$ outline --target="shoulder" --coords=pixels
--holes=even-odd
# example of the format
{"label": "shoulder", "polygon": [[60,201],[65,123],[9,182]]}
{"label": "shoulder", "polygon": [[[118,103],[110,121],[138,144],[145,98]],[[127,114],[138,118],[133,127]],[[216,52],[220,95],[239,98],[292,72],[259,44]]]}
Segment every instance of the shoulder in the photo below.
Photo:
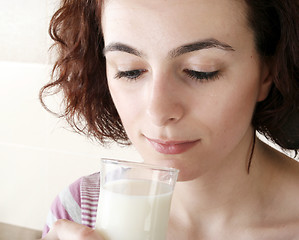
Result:
{"label": "shoulder", "polygon": [[83,203],[84,204],[86,198],[90,198],[92,195],[96,199],[98,198],[100,186],[100,173],[98,172],[90,175],[84,176],[78,179],[71,184],[60,193],[59,196],[61,200],[66,203],[70,203],[73,202],[72,207],[78,208],[77,207],[77,205],[80,209]]}
{"label": "shoulder", "polygon": [[86,176],[81,179],[81,186],[80,190],[81,196],[81,207],[82,211],[81,215],[82,219],[82,224],[92,228],[95,226],[97,210],[99,197],[100,187],[100,173],[95,173],[90,175]]}
{"label": "shoulder", "polygon": [[82,178],[79,178],[74,182],[67,187],[62,190],[55,198],[51,205],[51,207],[47,217],[45,226],[43,231],[43,235],[44,237],[47,233],[52,227],[55,222],[60,219],[65,219],[73,221],[79,223],[81,223],[81,193],[80,188],[82,180]]}
{"label": "shoulder", "polygon": [[299,230],[299,162],[283,153],[280,152],[267,145],[263,145],[263,153],[265,157],[264,160],[265,166],[261,172],[263,176],[262,180],[265,180],[259,185],[263,185],[263,190],[262,195],[265,203],[264,210],[267,217],[272,224],[286,228],[292,229],[291,233],[296,229],[297,235]]}
{"label": "shoulder", "polygon": [[298,240],[299,238],[299,221],[295,222],[282,224],[277,224],[270,226],[266,226],[256,229],[254,233],[252,238],[248,238],[250,239],[269,240],[269,239],[274,240]]}
{"label": "shoulder", "polygon": [[90,221],[85,221],[84,217],[86,212],[86,208],[88,208],[87,213],[94,214],[94,209],[90,209],[90,204],[97,205],[98,198],[99,194],[99,173],[95,173],[93,174],[81,177],[62,190],[56,197],[52,203],[47,219],[47,228],[50,229],[53,223],[59,219],[67,219],[81,224],[85,222],[88,226],[90,223]]}
{"label": "shoulder", "polygon": [[299,162],[283,153],[282,153],[270,148],[266,151],[270,151],[269,158],[269,163],[268,168],[271,169],[270,174],[266,174],[266,169],[263,175],[268,175],[266,188],[263,189],[263,198],[264,206],[262,211],[264,211],[264,218],[255,233],[258,233],[254,239],[269,240],[267,239],[280,240],[295,240],[299,239]]}
{"label": "shoulder", "polygon": [[281,219],[283,219],[285,224],[282,224],[286,227],[288,226],[293,230],[289,232],[296,232],[298,239],[299,233],[299,163],[296,159],[291,158],[284,154],[277,152],[272,155],[276,166],[276,171],[273,172],[272,179],[272,186],[269,186],[273,193],[271,202],[276,206],[275,212],[277,216],[281,216]]}
{"label": "shoulder", "polygon": [[96,173],[82,177],[81,180],[81,187],[82,189],[95,188],[99,188],[100,182],[100,173],[98,172]]}
{"label": "shoulder", "polygon": [[58,219],[65,219],[73,221],[91,227],[95,225],[96,214],[99,194],[99,183],[100,173],[95,173],[90,175],[85,176],[78,179],[72,183],[58,194],[52,203],[50,210],[48,214],[45,226],[43,232],[44,237]]}

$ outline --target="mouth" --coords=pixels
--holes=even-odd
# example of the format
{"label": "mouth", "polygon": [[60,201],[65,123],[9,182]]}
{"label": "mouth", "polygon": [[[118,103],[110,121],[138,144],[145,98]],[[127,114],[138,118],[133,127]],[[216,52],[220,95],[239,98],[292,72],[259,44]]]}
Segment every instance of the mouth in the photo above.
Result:
{"label": "mouth", "polygon": [[163,154],[167,154],[171,155],[175,154],[179,154],[183,153],[187,151],[196,145],[201,140],[182,141],[166,141],[155,139],[151,139],[146,137],[146,138],[156,151]]}

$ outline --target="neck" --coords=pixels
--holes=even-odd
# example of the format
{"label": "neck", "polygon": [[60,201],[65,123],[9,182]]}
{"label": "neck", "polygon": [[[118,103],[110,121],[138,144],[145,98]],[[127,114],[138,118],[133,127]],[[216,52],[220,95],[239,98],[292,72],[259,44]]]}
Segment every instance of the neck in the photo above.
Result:
{"label": "neck", "polygon": [[229,224],[233,225],[237,221],[239,226],[241,221],[248,221],[248,216],[256,217],[253,209],[258,211],[261,206],[257,205],[262,201],[257,201],[263,188],[262,182],[265,182],[266,177],[263,171],[262,163],[255,160],[262,159],[262,143],[257,139],[255,151],[253,155],[251,168],[249,174],[244,166],[244,161],[236,158],[236,155],[227,162],[227,167],[223,167],[206,173],[198,178],[191,181],[181,182],[177,183],[173,198],[171,214],[171,219],[187,226],[201,226],[206,229],[211,228],[222,228]]}

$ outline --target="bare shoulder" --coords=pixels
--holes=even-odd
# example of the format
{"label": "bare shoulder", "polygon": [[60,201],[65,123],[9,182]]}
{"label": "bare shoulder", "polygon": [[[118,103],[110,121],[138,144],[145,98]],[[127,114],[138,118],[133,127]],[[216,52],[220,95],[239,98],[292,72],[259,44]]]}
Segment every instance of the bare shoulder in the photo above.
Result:
{"label": "bare shoulder", "polygon": [[[293,189],[295,194],[296,193],[296,191],[299,196],[299,159],[297,160],[275,149],[264,143],[263,142],[264,155],[267,156],[269,164],[271,167],[273,172],[278,181],[283,185],[288,185],[284,187],[288,187],[287,186],[291,187],[295,187],[297,189]],[[292,155],[291,152],[290,155]],[[293,155],[295,155],[294,152]]]}
{"label": "bare shoulder", "polygon": [[279,167],[278,176],[281,181],[282,186],[294,197],[297,196],[297,202],[299,206],[299,161],[292,158],[284,154],[280,153],[276,153],[277,157],[278,167]]}
{"label": "bare shoulder", "polygon": [[299,162],[296,160],[276,150],[271,147],[266,146],[267,155],[269,160],[269,165],[271,169],[270,179],[269,184],[267,187],[268,194],[267,195],[267,202],[269,207],[267,209],[267,214],[271,219],[269,219],[270,225],[275,226],[276,229],[281,229],[276,233],[282,233],[289,234],[289,237],[284,239],[293,239],[291,236],[293,235],[297,237],[295,239],[299,239]]}
{"label": "bare shoulder", "polygon": [[295,222],[293,222],[279,226],[274,227],[261,231],[257,239],[264,240],[264,239],[267,240],[269,239],[274,240],[298,240],[299,238],[299,221]]}

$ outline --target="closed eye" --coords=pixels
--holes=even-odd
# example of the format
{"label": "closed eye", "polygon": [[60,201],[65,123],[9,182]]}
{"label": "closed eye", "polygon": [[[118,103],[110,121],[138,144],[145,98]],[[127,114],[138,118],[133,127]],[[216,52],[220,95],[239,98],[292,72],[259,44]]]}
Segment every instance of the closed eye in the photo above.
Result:
{"label": "closed eye", "polygon": [[190,78],[201,81],[206,80],[214,80],[218,78],[219,78],[220,73],[218,72],[220,71],[206,72],[195,71],[193,70],[185,69],[183,70]]}
{"label": "closed eye", "polygon": [[135,80],[139,78],[145,71],[146,73],[146,70],[144,69],[137,69],[135,70],[125,71],[121,71],[117,72],[117,75],[116,73],[115,78],[119,79],[124,78],[128,79],[129,80]]}

